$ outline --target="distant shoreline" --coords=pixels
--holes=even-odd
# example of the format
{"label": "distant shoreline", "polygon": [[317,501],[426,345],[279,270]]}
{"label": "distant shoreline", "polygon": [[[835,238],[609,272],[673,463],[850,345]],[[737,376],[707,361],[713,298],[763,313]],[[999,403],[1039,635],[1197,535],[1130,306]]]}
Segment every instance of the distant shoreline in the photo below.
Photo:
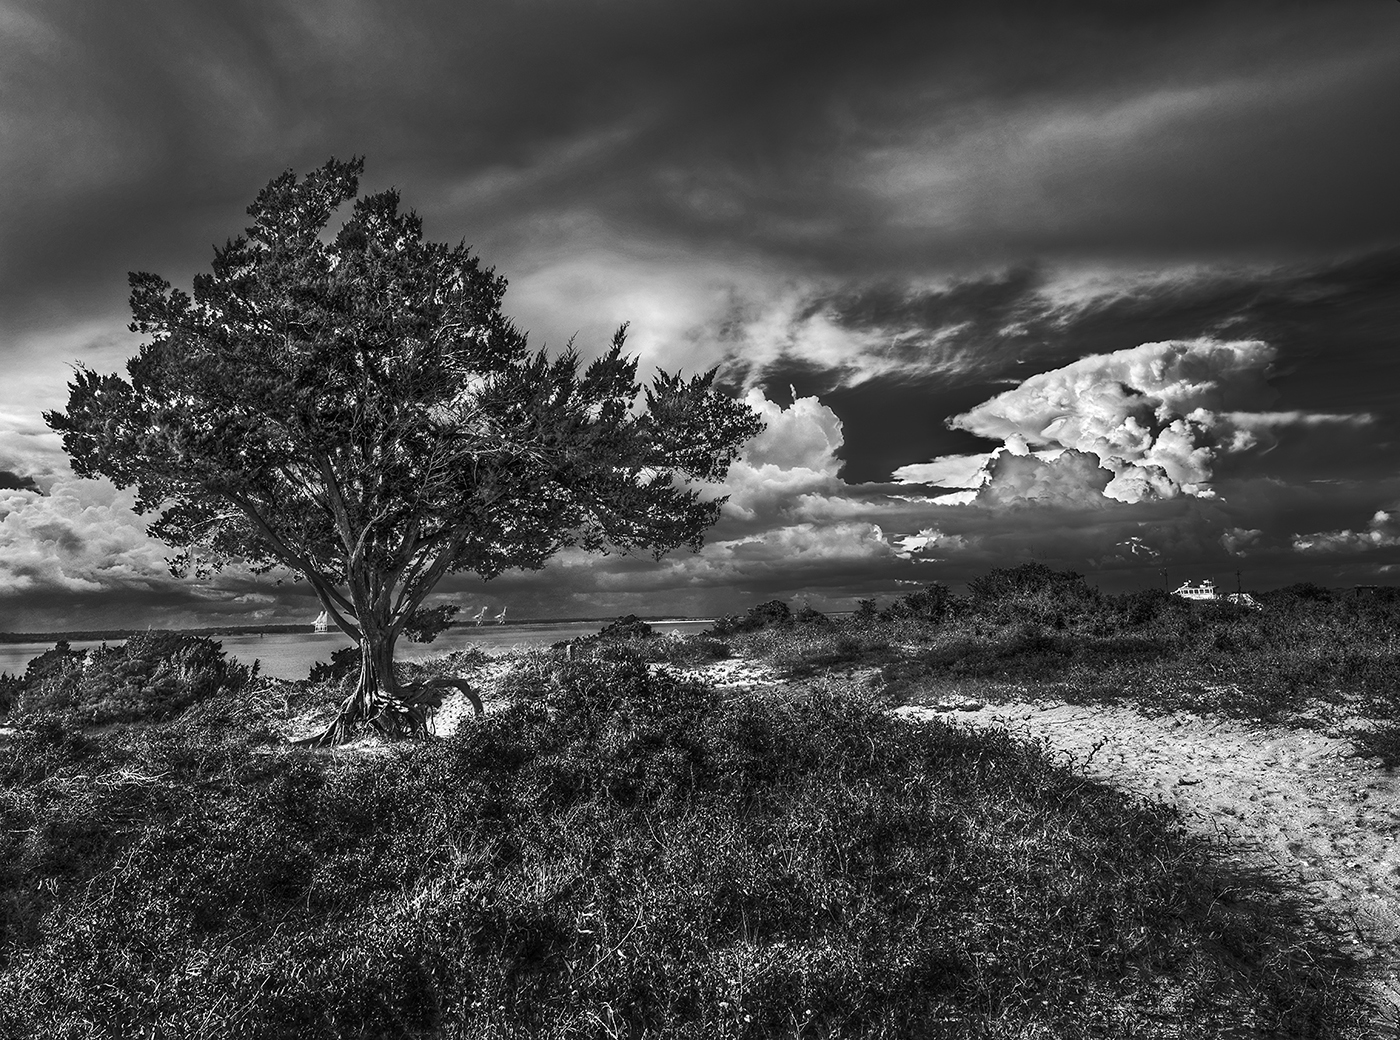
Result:
{"label": "distant shoreline", "polygon": [[[308,623],[250,626],[224,626],[176,629],[115,629],[48,632],[0,632],[0,644],[51,643],[61,641],[75,642],[120,641],[151,631],[173,631],[185,635],[204,637],[267,634],[317,634],[312,624]],[[576,624],[609,624],[617,617],[589,618],[526,619],[510,620],[502,623],[488,622],[478,625],[471,622],[455,622],[448,628],[457,630],[537,627]],[[643,621],[650,623],[714,623],[714,617],[642,616]],[[332,629],[323,634],[344,636],[339,630]]]}

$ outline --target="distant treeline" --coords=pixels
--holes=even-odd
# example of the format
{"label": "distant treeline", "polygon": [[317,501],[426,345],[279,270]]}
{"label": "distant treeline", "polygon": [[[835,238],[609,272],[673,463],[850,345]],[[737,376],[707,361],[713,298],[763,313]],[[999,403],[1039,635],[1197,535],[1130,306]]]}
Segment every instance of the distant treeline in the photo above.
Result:
{"label": "distant treeline", "polygon": [[[26,633],[0,632],[0,643],[39,643],[60,641],[123,641],[135,636],[146,634],[146,629],[133,630],[109,629],[101,630]],[[183,629],[177,630],[183,635],[206,637],[225,635],[289,633],[310,633],[314,631],[311,624],[285,624],[258,626],[231,626]]]}

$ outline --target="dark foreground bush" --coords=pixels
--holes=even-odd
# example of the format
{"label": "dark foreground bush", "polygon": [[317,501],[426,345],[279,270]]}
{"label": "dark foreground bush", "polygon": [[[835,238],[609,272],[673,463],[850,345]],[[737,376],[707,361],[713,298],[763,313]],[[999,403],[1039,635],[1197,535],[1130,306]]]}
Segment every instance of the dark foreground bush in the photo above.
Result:
{"label": "dark foreground bush", "polygon": [[1252,880],[1218,870],[1172,814],[1086,782],[1006,737],[901,723],[857,698],[721,701],[713,689],[649,671],[633,654],[600,651],[587,661],[556,662],[541,654],[515,682],[515,703],[446,741],[356,759],[294,750],[270,755],[179,723],[92,741],[40,726],[0,750],[0,1036],[550,1037],[1335,1036],[1350,996],[1286,905],[1263,899]]}
{"label": "dark foreground bush", "polygon": [[21,719],[55,712],[76,725],[168,719],[197,702],[221,692],[240,690],[256,675],[256,670],[226,659],[220,643],[207,638],[162,631],[138,634],[115,646],[104,645],[86,652],[72,651],[65,642],[31,661],[18,687],[14,714]]}
{"label": "dark foreground bush", "polygon": [[308,681],[313,683],[338,682],[358,674],[361,666],[361,653],[357,646],[348,646],[333,651],[328,662],[317,661],[313,663],[309,673]]}

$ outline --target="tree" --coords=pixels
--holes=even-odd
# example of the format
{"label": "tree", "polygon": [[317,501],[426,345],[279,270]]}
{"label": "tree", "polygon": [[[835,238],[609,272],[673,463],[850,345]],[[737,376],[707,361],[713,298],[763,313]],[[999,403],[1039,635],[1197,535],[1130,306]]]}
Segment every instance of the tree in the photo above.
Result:
{"label": "tree", "polygon": [[[131,274],[132,330],[151,337],[127,364],[128,379],[77,368],[66,411],[45,414],[79,473],[136,488],[138,512],[160,512],[149,530],[177,550],[171,572],[207,574],[238,558],[262,573],[280,565],[307,579],[332,621],[360,646],[359,681],[319,743],[343,743],[365,722],[392,735],[424,733],[426,706],[440,701],[443,681],[400,687],[392,664],[400,635],[429,638],[448,623],[450,608],[424,608],[424,601],[445,575],[469,570],[488,580],[511,568],[537,569],[565,546],[600,552],[699,548],[724,499],[706,498],[704,483],[722,481],[743,442],[763,428],[752,411],[714,387],[714,372],[687,379],[660,371],[642,394],[635,358],[624,356],[625,324],[606,352],[582,370],[572,341],[558,358],[533,350],[500,308],[507,283],[465,247],[424,241],[421,220],[391,190],[356,198],[364,160],[331,161],[300,179],[290,171],[268,183],[248,209],[253,225],[221,248],[188,295],[152,273]],[[355,198],[351,213],[334,236],[325,231],[336,209]]]}

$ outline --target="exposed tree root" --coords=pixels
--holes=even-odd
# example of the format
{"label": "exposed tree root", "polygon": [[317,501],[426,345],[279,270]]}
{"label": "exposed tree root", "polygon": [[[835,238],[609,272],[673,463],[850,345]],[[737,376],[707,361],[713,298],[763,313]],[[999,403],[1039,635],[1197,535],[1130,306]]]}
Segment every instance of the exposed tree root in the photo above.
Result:
{"label": "exposed tree root", "polygon": [[445,689],[457,689],[470,701],[477,716],[484,715],[484,706],[475,688],[465,680],[454,678],[438,678],[399,687],[393,696],[383,694],[367,697],[359,690],[349,696],[341,706],[336,718],[321,733],[293,742],[296,746],[327,748],[349,743],[366,727],[376,730],[383,736],[394,739],[427,739],[430,735],[428,722],[432,712],[442,705]]}

